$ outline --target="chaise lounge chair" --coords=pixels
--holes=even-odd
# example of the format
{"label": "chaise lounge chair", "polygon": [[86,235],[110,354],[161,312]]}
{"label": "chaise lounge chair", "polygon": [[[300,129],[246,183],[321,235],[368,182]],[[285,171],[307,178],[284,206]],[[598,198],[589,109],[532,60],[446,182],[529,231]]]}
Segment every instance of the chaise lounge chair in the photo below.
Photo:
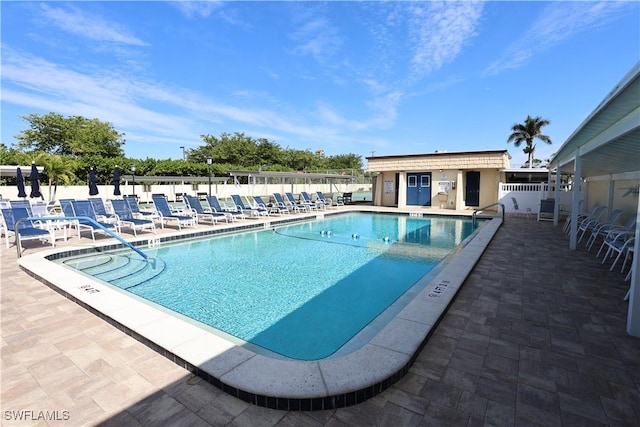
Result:
{"label": "chaise lounge chair", "polygon": [[278,203],[272,204],[268,204],[263,200],[261,196],[253,196],[254,199],[258,206],[262,208],[267,210],[269,214],[273,213],[278,215],[282,214],[286,214],[290,213],[288,209],[277,204]]}
{"label": "chaise lounge chair", "polygon": [[211,195],[213,196],[207,196],[207,201],[209,205],[212,212],[223,213],[227,217],[227,221],[232,220],[230,221],[235,221],[239,218],[240,219],[245,219],[246,217],[243,213],[237,210],[229,210],[222,206],[218,200],[217,196]]}
{"label": "chaise lounge chair", "polygon": [[246,205],[242,200],[241,195],[231,195],[233,201],[237,210],[245,214],[247,214],[251,217],[258,217],[261,215],[265,215],[267,214],[266,210],[256,209]]}
{"label": "chaise lounge chair", "polygon": [[96,217],[99,221],[107,223],[113,223],[117,222],[117,218],[114,215],[107,212],[104,202],[102,198],[97,197],[95,198],[90,198],[88,199],[92,206]]}
{"label": "chaise lounge chair", "polygon": [[289,203],[294,206],[298,206],[298,207],[303,209],[308,212],[309,212],[313,209],[317,209],[314,204],[313,206],[310,204],[302,202],[296,202],[295,198],[291,192],[285,192],[285,195]]}
{"label": "chaise lounge chair", "polygon": [[308,204],[313,206],[312,209],[316,209],[320,208],[322,209],[326,209],[326,207],[323,203],[319,202],[316,202],[312,201],[311,197],[307,192],[303,191],[300,193],[303,200],[303,203]]}
{"label": "chaise lounge chair", "polygon": [[136,217],[150,219],[159,219],[159,215],[157,211],[144,210],[140,209],[136,196],[126,195],[124,199],[127,203],[135,218]]}
{"label": "chaise lounge chair", "polygon": [[316,192],[318,200],[326,207],[329,208],[334,208],[337,207],[333,205],[333,203],[332,199],[328,198],[325,197],[322,191],[318,191]]}
{"label": "chaise lounge chair", "polygon": [[155,224],[153,220],[147,219],[136,218],[125,200],[121,199],[115,199],[110,202],[115,213],[117,222],[120,228],[125,227],[132,229],[134,236],[137,236],[137,230],[142,230],[149,229],[154,234],[156,234]]}
{"label": "chaise lounge chair", "polygon": [[176,222],[179,230],[181,230],[182,226],[195,226],[197,222],[195,217],[183,211],[178,211],[176,212],[172,211],[165,196],[157,195],[153,195],[152,200],[158,213],[162,228],[164,228],[165,223],[172,221]]}
{"label": "chaise lounge chair", "polygon": [[[95,242],[95,233],[97,232],[105,234],[109,234],[107,230],[111,230],[119,233],[120,231],[117,223],[108,223],[99,221],[96,216],[91,203],[87,200],[71,200],[70,204],[71,204],[74,216],[82,217],[86,217],[93,221],[81,219],[77,220],[79,237],[80,237],[82,228],[91,231],[92,238]],[[66,212],[64,216],[68,216]]]}
{"label": "chaise lounge chair", "polygon": [[207,213],[197,197],[185,194],[183,197],[185,203],[195,216],[198,223],[202,220],[207,221],[214,225],[216,224],[218,219],[223,219],[227,222],[229,222],[229,218],[223,213],[212,211]]}
{"label": "chaise lounge chair", "polygon": [[25,240],[41,240],[46,239],[50,241],[53,247],[55,247],[55,237],[52,230],[46,230],[38,227],[30,220],[24,220],[15,226],[18,221],[25,218],[29,218],[29,214],[26,208],[1,208],[6,245],[7,249],[10,247],[9,240],[9,234],[16,236],[16,242],[20,241],[20,245],[18,249],[21,255],[23,248],[21,242]]}
{"label": "chaise lounge chair", "polygon": [[289,201],[284,199],[282,195],[279,193],[273,193],[273,195],[277,205],[286,209],[291,213],[296,212],[301,212],[301,207],[294,203],[289,202]]}

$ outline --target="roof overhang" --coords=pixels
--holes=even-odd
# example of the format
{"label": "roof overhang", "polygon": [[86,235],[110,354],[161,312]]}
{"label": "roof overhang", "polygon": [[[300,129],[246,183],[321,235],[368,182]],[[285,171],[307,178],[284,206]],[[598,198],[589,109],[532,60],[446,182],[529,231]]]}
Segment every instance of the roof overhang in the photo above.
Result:
{"label": "roof overhang", "polygon": [[[26,166],[18,165],[0,165],[0,176],[5,177],[16,177],[17,168],[20,168],[22,173],[23,177],[29,177],[31,174],[31,165]],[[44,170],[44,166],[37,166],[38,173],[42,173]]]}
{"label": "roof overhang", "polygon": [[582,177],[592,177],[640,171],[640,63],[637,63],[583,122],[564,143],[550,162],[550,168],[555,169],[559,167],[561,172],[573,173],[577,155],[581,158]]}
{"label": "roof overhang", "polygon": [[246,177],[269,178],[280,178],[303,179],[324,179],[347,180],[351,180],[355,177],[351,175],[335,174],[316,173],[298,172],[276,172],[254,171],[246,171],[232,170],[227,172],[233,177]]}
{"label": "roof overhang", "polygon": [[445,156],[465,156],[472,155],[489,154],[493,154],[497,153],[502,154],[506,153],[509,157],[510,160],[512,158],[506,149],[501,149],[497,150],[489,150],[467,151],[457,151],[453,152],[445,151],[436,151],[431,153],[413,154],[386,155],[380,156],[375,156],[365,157],[366,160],[371,161],[388,159],[407,158],[411,158],[420,157],[418,158]]}
{"label": "roof overhang", "polygon": [[[205,183],[209,182],[209,177],[191,176],[143,176],[135,175],[135,181],[139,183],[151,182],[156,183]],[[228,177],[215,177],[211,176],[211,182],[227,182],[231,179]],[[126,182],[134,180],[134,176],[130,174],[126,175],[121,175],[121,180]]]}
{"label": "roof overhang", "polygon": [[506,169],[501,169],[501,172],[510,173],[549,173],[549,169],[547,168],[504,168]]}

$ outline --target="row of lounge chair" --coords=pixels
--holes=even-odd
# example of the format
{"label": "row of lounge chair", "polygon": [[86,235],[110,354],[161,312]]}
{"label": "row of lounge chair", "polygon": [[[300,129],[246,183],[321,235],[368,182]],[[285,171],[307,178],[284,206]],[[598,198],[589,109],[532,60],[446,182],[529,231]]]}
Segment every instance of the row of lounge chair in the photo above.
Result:
{"label": "row of lounge chair", "polygon": [[131,231],[136,237],[139,231],[149,231],[156,234],[156,222],[163,228],[171,223],[180,229],[202,223],[214,225],[221,221],[230,222],[264,216],[298,213],[337,207],[330,199],[325,198],[322,192],[317,192],[317,199],[313,202],[308,193],[304,192],[300,196],[300,200],[296,200],[291,192],[283,196],[275,192],[273,202],[267,203],[260,196],[250,197],[232,196],[232,204],[221,203],[215,195],[206,197],[206,204],[201,202],[197,197],[184,195],[184,206],[178,208],[169,204],[164,194],[152,196],[153,209],[141,209],[135,196],[126,196],[122,199],[109,200],[109,210],[103,199],[96,197],[85,200],[63,199],[59,200],[62,216],[57,213],[58,220],[39,221],[26,219],[49,214],[45,212],[34,212],[29,201],[25,200],[11,201],[9,206],[2,206],[2,220],[0,226],[5,237],[7,247],[11,246],[8,238],[18,233],[21,240],[36,239],[49,242],[55,247],[56,230],[64,230],[63,238],[67,240],[68,232],[75,231],[79,239],[83,232],[89,232],[94,241],[97,233],[121,233],[123,229]]}
{"label": "row of lounge chair", "polygon": [[[614,269],[620,259],[623,258],[623,263],[620,271],[623,273],[630,258],[632,259],[635,241],[636,215],[630,215],[624,224],[617,223],[623,215],[622,210],[617,209],[612,211],[605,216],[608,207],[595,204],[589,212],[580,214],[578,216],[577,228],[578,232],[578,243],[582,241],[584,237],[588,235],[585,245],[589,252],[598,240],[601,242],[600,247],[596,255],[598,258],[602,252],[604,255],[602,261],[603,265],[609,259],[615,257],[610,267],[610,272]],[[567,218],[563,230],[568,233],[570,229],[570,218]],[[625,279],[625,281],[630,279],[631,274],[630,270]]]}

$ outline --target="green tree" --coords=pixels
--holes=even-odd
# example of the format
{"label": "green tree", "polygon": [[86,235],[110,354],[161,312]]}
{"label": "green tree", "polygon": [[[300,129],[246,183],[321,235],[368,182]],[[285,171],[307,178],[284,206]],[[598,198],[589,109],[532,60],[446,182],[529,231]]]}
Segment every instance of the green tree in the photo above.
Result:
{"label": "green tree", "polygon": [[78,157],[88,155],[98,155],[104,157],[123,156],[122,146],[125,142],[123,133],[116,131],[111,123],[79,116],[65,117],[56,113],[49,113],[44,115],[32,114],[20,117],[29,123],[29,129],[24,130],[14,137],[18,140],[18,149],[42,151],[53,154]]}
{"label": "green tree", "polygon": [[331,169],[355,169],[359,170],[363,168],[362,160],[362,156],[352,153],[347,154],[343,154],[331,156],[328,159],[328,167]]}
{"label": "green tree", "polygon": [[36,157],[35,161],[39,166],[43,166],[44,170],[41,179],[44,178],[48,180],[49,192],[49,200],[52,201],[56,199],[57,188],[58,184],[69,185],[74,181],[75,177],[74,171],[76,167],[76,161],[73,159],[47,153],[41,153]]}
{"label": "green tree", "polygon": [[227,163],[237,165],[243,167],[255,166],[259,165],[259,159],[257,151],[257,144],[256,140],[240,132],[230,134],[225,132],[218,137],[210,135],[200,135],[205,143],[204,146],[190,151],[188,159],[198,162],[206,162],[206,158],[211,156],[213,163]]}
{"label": "green tree", "polygon": [[513,142],[515,147],[519,147],[524,141],[526,145],[522,152],[528,155],[528,164],[529,168],[533,167],[533,159],[535,148],[534,139],[538,139],[548,144],[553,144],[549,136],[542,134],[541,129],[545,126],[550,124],[550,121],[537,116],[532,118],[529,114],[522,125],[517,123],[511,127],[512,132],[508,137],[507,142]]}

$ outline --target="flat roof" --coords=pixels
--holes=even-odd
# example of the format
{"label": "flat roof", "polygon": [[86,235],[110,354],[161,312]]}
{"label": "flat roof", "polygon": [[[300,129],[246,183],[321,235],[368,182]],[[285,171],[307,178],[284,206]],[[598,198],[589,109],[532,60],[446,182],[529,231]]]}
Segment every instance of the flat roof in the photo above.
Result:
{"label": "flat roof", "polygon": [[[417,157],[444,156],[448,155],[453,156],[463,155],[478,154],[484,154],[507,153],[508,155],[508,150],[504,149],[502,150],[491,150],[469,151],[456,152],[442,151],[438,151],[430,153],[416,154],[384,155],[386,156],[375,156],[365,157],[366,160],[386,159],[390,158]],[[510,154],[508,158],[511,158]]]}
{"label": "flat roof", "polygon": [[549,169],[547,168],[505,168],[500,170],[502,171],[500,172],[515,173],[549,173]]}
{"label": "flat roof", "polygon": [[[23,177],[29,177],[31,173],[31,165],[26,166],[20,165],[0,165],[0,176],[5,177],[15,177],[16,175],[17,168],[20,168],[22,173]],[[39,173],[43,172],[44,168],[43,166],[36,166]]]}
{"label": "flat roof", "polygon": [[[135,175],[135,183],[151,182],[180,183],[187,182],[192,183],[196,182],[201,183],[205,183],[209,182],[209,177],[193,176],[149,176]],[[228,177],[217,177],[211,176],[211,182],[228,182],[230,178]],[[130,174],[125,175],[121,175],[121,180],[126,182],[133,181],[134,176]]]}
{"label": "flat roof", "polygon": [[248,171],[232,170],[228,172],[230,176],[239,177],[237,176],[273,178],[299,178],[322,179],[333,179],[350,180],[356,177],[352,175],[348,175],[324,173],[296,172],[276,172],[254,171]]}

